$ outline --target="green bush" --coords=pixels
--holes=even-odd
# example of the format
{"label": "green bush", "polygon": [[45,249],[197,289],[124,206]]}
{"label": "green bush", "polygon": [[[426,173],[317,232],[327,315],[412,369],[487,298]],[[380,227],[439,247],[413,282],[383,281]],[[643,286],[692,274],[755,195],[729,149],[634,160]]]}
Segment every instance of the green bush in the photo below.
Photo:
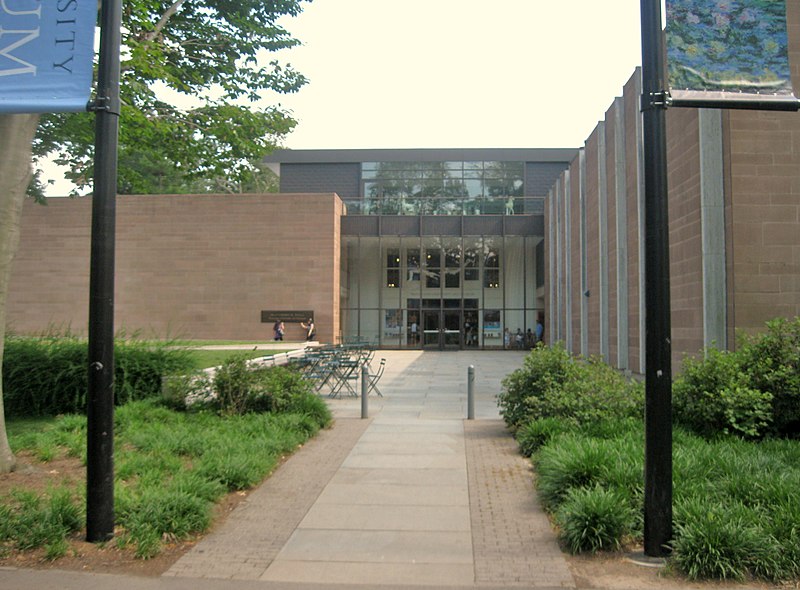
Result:
{"label": "green bush", "polygon": [[585,552],[595,553],[600,550],[616,550],[620,548],[623,539],[630,531],[636,521],[633,510],[624,494],[617,490],[610,490],[597,485],[591,488],[574,488],[569,491],[556,513],[556,521],[560,527],[560,536],[569,551],[574,554]]}
{"label": "green bush", "polygon": [[742,338],[742,345],[740,353],[742,366],[749,376],[753,388],[770,394],[772,398],[772,417],[771,434],[778,436],[800,437],[800,315],[791,320],[781,318],[766,323],[767,331],[760,335]]}
{"label": "green bush", "polygon": [[687,358],[681,375],[672,386],[676,422],[705,437],[711,437],[721,434],[731,434],[750,439],[759,439],[767,436],[800,437],[800,317],[793,320],[779,319],[767,323],[767,331],[758,335],[741,337],[738,351],[724,352],[711,348],[704,351],[704,358],[699,360]]}
{"label": "green bush", "polygon": [[555,418],[569,422],[577,426],[632,417],[642,417],[644,392],[642,384],[624,378],[619,372],[597,359],[584,360],[570,355],[560,342],[550,347],[536,347],[526,357],[522,367],[503,379],[503,390],[498,397],[500,412],[509,427],[515,431],[530,421],[545,418]]}
{"label": "green bush", "polygon": [[[11,335],[6,337],[2,367],[5,409],[7,416],[35,416],[85,413],[88,387],[88,343],[70,334],[50,334],[42,337],[24,337]],[[119,405],[138,399],[160,396],[162,375],[191,371],[194,362],[188,350],[175,347],[168,341],[151,342],[133,338],[125,340],[119,339],[115,344],[115,403]]]}
{"label": "green bush", "polygon": [[685,359],[682,376],[673,385],[674,419],[702,436],[711,437],[721,433],[733,434],[752,439],[760,438],[770,427],[772,420],[771,404],[773,396],[752,387],[750,377],[741,367],[741,356],[736,353],[707,349],[703,360]]}

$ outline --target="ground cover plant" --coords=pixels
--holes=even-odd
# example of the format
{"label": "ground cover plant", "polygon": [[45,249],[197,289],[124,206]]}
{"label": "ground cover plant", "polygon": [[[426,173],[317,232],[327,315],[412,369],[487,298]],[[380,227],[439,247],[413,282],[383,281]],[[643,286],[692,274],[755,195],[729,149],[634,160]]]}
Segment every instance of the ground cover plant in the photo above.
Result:
{"label": "ground cover plant", "polygon": [[[281,459],[313,435],[331,420],[299,412],[277,413],[249,413],[242,415],[219,415],[209,412],[180,412],[165,407],[155,400],[141,400],[119,407],[115,413],[115,512],[118,529],[115,541],[119,547],[130,546],[138,557],[147,558],[157,554],[163,542],[184,539],[206,530],[210,523],[214,503],[231,491],[246,490],[260,483],[278,464]],[[84,520],[85,491],[80,482],[72,483],[36,496],[23,489],[13,490],[0,503],[0,554],[45,546],[47,557],[54,559],[67,552],[67,537],[81,530]],[[28,459],[48,463],[59,457],[74,456],[86,461],[86,422],[84,416],[66,415],[33,423],[10,421],[10,442],[15,453],[23,452]]]}
{"label": "ground cover plant", "polygon": [[[245,354],[230,358],[204,386],[211,388],[214,401],[189,407],[172,397],[152,396],[126,403],[115,410],[115,513],[117,528],[114,545],[132,550],[138,558],[149,558],[157,555],[164,543],[183,540],[205,531],[211,522],[214,505],[230,492],[246,490],[258,484],[279,464],[280,460],[332,422],[330,411],[299,373],[287,367],[272,367],[249,371]],[[74,478],[62,481],[60,485],[37,494],[23,488],[4,490],[0,504],[0,557],[43,546],[46,559],[57,559],[69,551],[69,540],[79,536],[85,519],[85,483]],[[53,417],[8,419],[9,441],[15,453],[46,469],[48,464],[70,456],[86,465],[86,418],[80,414],[66,414]],[[194,383],[191,373],[177,382]]]}
{"label": "ground cover plant", "polygon": [[[746,339],[737,353],[709,353],[704,360],[691,363],[684,379],[693,386],[676,383],[677,397],[686,395],[674,429],[674,533],[670,563],[673,570],[692,579],[758,579],[771,582],[796,581],[800,578],[800,440],[789,438],[797,431],[785,430],[800,410],[796,396],[797,356],[800,352],[798,321],[772,321],[763,335]],[[574,553],[640,546],[643,534],[643,480],[644,436],[639,397],[632,406],[616,396],[634,394],[609,379],[594,380],[590,362],[567,355],[562,346],[534,348],[521,369],[506,378],[499,402],[501,413],[518,440],[522,454],[531,456],[537,472],[537,491],[546,510],[551,514],[565,548]],[[604,407],[595,404],[597,398],[609,401]],[[588,380],[583,384],[567,383],[575,379]],[[784,412],[779,421],[774,412]]]}

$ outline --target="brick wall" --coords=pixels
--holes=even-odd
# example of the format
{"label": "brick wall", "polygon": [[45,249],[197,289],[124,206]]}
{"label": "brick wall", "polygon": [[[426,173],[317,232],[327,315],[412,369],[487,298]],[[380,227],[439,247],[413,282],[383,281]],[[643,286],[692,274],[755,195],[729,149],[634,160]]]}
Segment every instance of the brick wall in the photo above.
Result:
{"label": "brick wall", "polygon": [[[334,195],[214,195],[120,196],[117,201],[115,328],[157,336],[173,335],[193,338],[262,340],[271,338],[271,324],[261,324],[260,310],[314,310],[318,339],[331,342],[338,333],[340,280],[339,274],[341,201]],[[23,212],[21,242],[13,267],[8,304],[9,326],[19,332],[39,332],[50,325],[71,326],[72,331],[85,334],[88,318],[89,260],[91,198],[49,199],[46,208],[27,201]],[[287,324],[287,339],[301,339],[303,334],[299,324]]]}
{"label": "brick wall", "polygon": [[[733,110],[724,112],[721,141],[725,211],[727,342],[716,344],[733,348],[737,331],[754,332],[763,329],[764,322],[772,318],[800,316],[800,118],[797,114]],[[713,317],[704,301],[703,250],[701,223],[700,123],[698,110],[673,108],[667,111],[670,265],[673,371],[679,372],[683,354],[696,354],[705,346],[704,319]],[[617,237],[615,227],[614,108],[606,112],[605,121],[594,129],[585,143],[586,252],[587,284],[581,287],[580,210],[580,169],[578,156],[569,166],[572,180],[570,225],[572,284],[572,308],[563,307],[562,315],[572,314],[572,352],[580,352],[582,332],[588,336],[588,352],[595,355],[600,349],[599,256],[607,255],[609,361],[616,361],[616,261],[614,255]],[[641,320],[643,316],[641,252],[641,210],[637,130],[640,100],[636,72],[624,86],[625,151],[628,288],[628,368],[639,373],[643,365]],[[607,217],[608,252],[600,253],[598,225],[599,134],[604,133],[608,200]],[[800,4],[787,3],[793,84],[800,92]],[[589,290],[587,325],[581,326],[581,302],[584,288]],[[564,288],[563,275],[548,280],[559,280]],[[721,140],[708,136],[710,142]]]}

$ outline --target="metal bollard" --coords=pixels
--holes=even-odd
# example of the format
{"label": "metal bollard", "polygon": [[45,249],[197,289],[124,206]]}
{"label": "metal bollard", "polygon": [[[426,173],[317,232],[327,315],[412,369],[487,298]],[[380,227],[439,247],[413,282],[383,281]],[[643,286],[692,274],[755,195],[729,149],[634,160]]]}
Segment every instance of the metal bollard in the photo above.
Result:
{"label": "metal bollard", "polygon": [[369,364],[365,363],[362,365],[361,380],[361,419],[368,419],[368,410],[369,368]]}
{"label": "metal bollard", "polygon": [[468,369],[468,380],[467,403],[467,418],[470,420],[474,420],[475,416],[475,404],[474,393],[475,373],[475,369],[474,365],[470,365]]}

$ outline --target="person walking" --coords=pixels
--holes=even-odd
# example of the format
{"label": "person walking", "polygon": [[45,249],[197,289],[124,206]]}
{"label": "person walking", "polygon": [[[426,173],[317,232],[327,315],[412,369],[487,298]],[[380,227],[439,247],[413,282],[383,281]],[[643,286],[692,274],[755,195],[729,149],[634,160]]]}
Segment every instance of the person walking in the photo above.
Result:
{"label": "person walking", "polygon": [[285,326],[282,320],[276,320],[273,327],[274,335],[274,341],[283,341],[285,330]]}

